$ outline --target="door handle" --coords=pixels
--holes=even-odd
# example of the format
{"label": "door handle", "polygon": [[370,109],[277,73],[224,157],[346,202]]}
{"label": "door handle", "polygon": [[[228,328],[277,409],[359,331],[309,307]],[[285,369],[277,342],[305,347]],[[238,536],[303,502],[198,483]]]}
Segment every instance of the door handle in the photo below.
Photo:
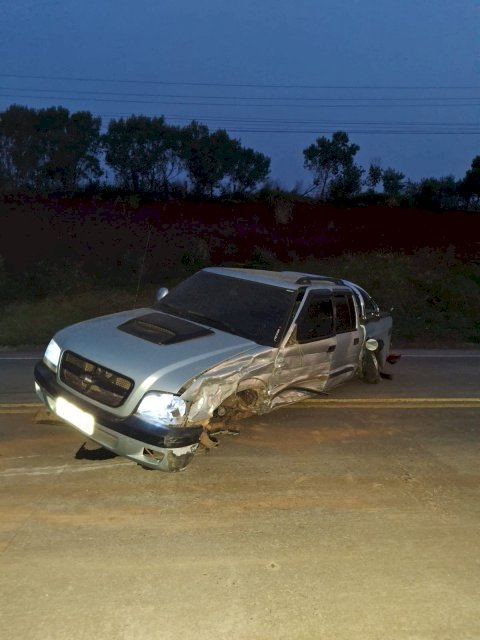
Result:
{"label": "door handle", "polygon": [[359,343],[359,338],[355,338],[354,341],[354,345],[360,344]]}
{"label": "door handle", "polygon": [[327,353],[331,353],[331,352],[335,351],[336,347],[336,345],[334,345],[330,346],[327,350]]}

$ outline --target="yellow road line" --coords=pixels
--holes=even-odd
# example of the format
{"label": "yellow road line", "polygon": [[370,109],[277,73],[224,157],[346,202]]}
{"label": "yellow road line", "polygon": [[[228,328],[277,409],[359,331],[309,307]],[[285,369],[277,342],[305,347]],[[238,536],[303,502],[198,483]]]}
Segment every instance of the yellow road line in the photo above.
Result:
{"label": "yellow road line", "polygon": [[[454,408],[480,408],[480,397],[464,397],[414,398],[407,398],[324,398],[303,400],[295,404],[287,405],[288,408],[305,409],[313,407],[324,408],[345,408],[386,409],[399,408],[403,409]],[[34,413],[45,406],[40,403],[0,403],[0,414],[23,414]]]}
{"label": "yellow road line", "polygon": [[367,409],[396,408],[406,409],[427,408],[480,408],[480,398],[472,398],[468,397],[460,398],[422,398],[354,398],[306,400],[296,405],[292,405],[292,408],[308,408],[314,405],[319,407],[328,408],[363,408]]}

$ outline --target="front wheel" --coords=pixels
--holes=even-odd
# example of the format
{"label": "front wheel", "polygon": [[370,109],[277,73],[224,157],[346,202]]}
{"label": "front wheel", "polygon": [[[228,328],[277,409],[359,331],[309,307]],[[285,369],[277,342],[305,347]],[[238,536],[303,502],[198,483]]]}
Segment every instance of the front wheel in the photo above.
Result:
{"label": "front wheel", "polygon": [[375,352],[364,348],[360,357],[360,378],[367,383],[372,384],[380,383],[380,373],[378,360]]}

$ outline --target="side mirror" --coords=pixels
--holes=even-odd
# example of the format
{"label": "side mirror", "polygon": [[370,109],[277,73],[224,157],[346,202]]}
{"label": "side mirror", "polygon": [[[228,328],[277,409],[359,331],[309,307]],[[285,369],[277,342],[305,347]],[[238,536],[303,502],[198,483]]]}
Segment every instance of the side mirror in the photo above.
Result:
{"label": "side mirror", "polygon": [[155,295],[155,302],[160,302],[169,292],[168,288],[164,287],[160,287],[162,288],[158,289]]}

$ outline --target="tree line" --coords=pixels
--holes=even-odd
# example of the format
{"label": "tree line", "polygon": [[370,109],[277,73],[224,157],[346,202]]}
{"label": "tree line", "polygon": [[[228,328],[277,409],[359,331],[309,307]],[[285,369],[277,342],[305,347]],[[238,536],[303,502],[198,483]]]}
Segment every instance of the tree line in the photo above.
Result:
{"label": "tree line", "polygon": [[[215,195],[245,195],[274,188],[268,180],[270,170],[270,157],[244,146],[222,129],[212,131],[205,125],[195,121],[183,127],[166,124],[164,117],[134,116],[110,120],[106,132],[101,133],[102,121],[87,111],[72,113],[62,107],[35,109],[13,104],[0,114],[0,190],[5,193],[33,190],[43,192],[73,192],[83,189],[100,190],[102,177],[117,188],[138,193],[153,193],[162,198],[178,195],[180,183],[187,183],[186,192],[199,197],[211,197]],[[383,202],[443,209],[480,207],[480,155],[475,158],[463,179],[457,180],[452,176],[424,179],[417,183],[407,180],[404,174],[390,167],[382,168],[379,161],[372,162],[366,171],[354,161],[360,146],[350,142],[347,132],[337,131],[330,138],[320,137],[303,151],[305,168],[311,172],[313,179],[311,187],[301,193],[297,189],[293,196],[313,197],[321,201],[344,202]]]}
{"label": "tree line", "polygon": [[86,111],[71,113],[64,107],[54,107],[38,110],[14,105],[0,114],[0,187],[4,192],[25,190],[54,191],[75,191],[86,186],[100,187],[99,179],[109,171],[113,172],[115,186],[132,192],[153,192],[168,198],[174,179],[183,174],[187,176],[191,193],[200,196],[213,196],[216,191],[248,193],[267,178],[270,168],[270,159],[263,154],[242,146],[238,140],[230,138],[225,130],[210,132],[207,126],[195,121],[184,127],[168,125],[163,117],[133,116],[110,120],[106,133],[101,134],[101,119]]}
{"label": "tree line", "polygon": [[363,201],[378,201],[377,188],[381,184],[383,188],[382,194],[385,202],[392,204],[416,205],[420,207],[436,209],[478,208],[480,201],[480,155],[474,158],[469,169],[462,180],[456,180],[452,175],[439,178],[425,178],[418,182],[407,180],[404,174],[390,167],[383,169],[378,161],[372,162],[366,171],[355,162],[355,156],[361,147],[350,142],[347,133],[337,130],[330,140],[325,137],[318,137],[316,142],[304,150],[305,167],[313,173],[314,179],[310,191],[316,194],[320,200],[347,201],[358,200],[363,188]]}

